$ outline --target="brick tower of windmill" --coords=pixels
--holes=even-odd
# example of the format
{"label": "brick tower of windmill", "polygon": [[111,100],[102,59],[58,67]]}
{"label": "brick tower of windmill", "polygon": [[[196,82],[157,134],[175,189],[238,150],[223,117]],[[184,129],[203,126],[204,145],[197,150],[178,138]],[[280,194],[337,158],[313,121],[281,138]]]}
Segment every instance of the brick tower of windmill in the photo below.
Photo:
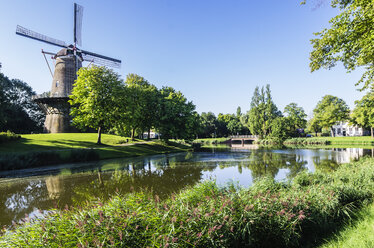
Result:
{"label": "brick tower of windmill", "polygon": [[57,46],[62,47],[62,48],[59,52],[55,53],[46,52],[42,50],[43,55],[52,55],[52,58],[56,60],[51,89],[49,96],[38,96],[34,98],[34,101],[42,108],[46,115],[44,126],[45,132],[52,133],[59,133],[70,132],[74,130],[70,125],[71,119],[69,114],[70,110],[70,106],[68,102],[73,86],[77,76],[77,72],[82,65],[82,62],[85,61],[100,65],[109,66],[118,68],[121,64],[120,60],[83,50],[78,48],[77,45],[81,47],[81,32],[83,11],[83,7],[75,3],[74,6],[74,44],[68,45],[63,41],[51,38],[18,25],[16,30],[16,34]]}

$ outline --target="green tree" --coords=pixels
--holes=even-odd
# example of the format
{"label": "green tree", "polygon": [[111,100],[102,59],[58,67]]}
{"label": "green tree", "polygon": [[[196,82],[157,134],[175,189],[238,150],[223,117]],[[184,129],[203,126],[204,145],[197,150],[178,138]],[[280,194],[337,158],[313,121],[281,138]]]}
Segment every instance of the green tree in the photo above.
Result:
{"label": "green tree", "polygon": [[73,125],[74,125],[81,129],[85,129],[87,127],[93,128],[98,130],[98,137],[97,144],[101,144],[101,134],[104,129],[112,128],[121,117],[121,113],[123,110],[121,103],[123,103],[124,92],[125,88],[117,73],[105,67],[90,66],[92,67],[82,67],[77,74],[78,76],[72,91],[69,102],[71,105],[71,111],[70,113],[73,118]]}
{"label": "green tree", "polygon": [[216,136],[217,128],[217,119],[214,113],[212,112],[202,112],[200,116],[201,120],[202,131],[200,135],[205,138],[215,137]]}
{"label": "green tree", "polygon": [[364,67],[365,71],[357,84],[363,83],[363,88],[366,88],[373,83],[374,73],[373,61],[374,57],[374,38],[372,29],[374,25],[374,2],[366,0],[331,0],[332,8],[340,8],[340,13],[330,20],[330,27],[323,30],[315,34],[317,38],[310,40],[313,46],[313,50],[310,55],[310,67],[312,72],[321,68],[325,68],[329,69],[335,66],[339,61],[342,62],[348,73],[359,67]]}
{"label": "green tree", "polygon": [[199,122],[198,116],[195,110],[195,105],[191,102],[187,101],[187,99],[181,92],[177,91],[171,87],[163,87],[160,91],[161,100],[160,103],[160,110],[158,114],[158,117],[156,126],[156,130],[160,133],[162,138],[166,140],[172,138],[183,139],[187,139],[194,138],[197,134]]}
{"label": "green tree", "polygon": [[226,137],[230,134],[231,134],[230,130],[228,129],[228,125],[230,121],[234,119],[234,116],[230,114],[225,114],[219,113],[217,119],[217,136],[220,137]]}
{"label": "green tree", "polygon": [[0,72],[0,131],[5,131],[9,130],[18,133],[42,132],[45,115],[36,103],[31,98],[36,94],[27,83],[17,79],[10,79]]}
{"label": "green tree", "polygon": [[313,111],[315,121],[317,121],[321,127],[326,128],[330,128],[331,132],[331,136],[334,136],[333,128],[331,127],[340,121],[344,121],[349,120],[349,115],[350,111],[348,106],[345,101],[337,97],[329,95],[325,95],[320,102],[319,100],[317,105]]}
{"label": "green tree", "polygon": [[271,133],[272,121],[279,117],[283,116],[274,103],[271,96],[270,85],[266,85],[266,88],[262,87],[260,92],[259,87],[256,87],[252,98],[251,104],[251,108],[247,114],[246,123],[251,133],[255,135],[259,135],[261,138],[266,136]]}
{"label": "green tree", "polygon": [[306,127],[306,123],[307,123],[306,119],[307,115],[306,115],[304,110],[302,107],[298,107],[296,103],[290,103],[285,107],[284,112],[285,116],[289,119],[289,127],[291,135],[295,135],[297,133],[297,129],[302,129]]}
{"label": "green tree", "polygon": [[291,124],[291,119],[286,117],[278,117],[272,121],[271,124],[271,131],[268,135],[268,137],[274,138],[278,140],[284,140],[289,137],[293,134],[289,127],[293,124]]}
{"label": "green tree", "polygon": [[317,133],[321,131],[322,127],[320,126],[318,120],[314,117],[310,119],[307,123],[307,132],[311,133],[315,133],[315,136],[317,136]]}
{"label": "green tree", "polygon": [[129,74],[126,78],[125,84],[127,89],[127,96],[125,101],[127,106],[127,108],[124,127],[131,129],[131,138],[134,139],[135,137],[136,130],[138,130],[142,133],[147,130],[149,134],[151,128],[155,126],[156,121],[157,117],[157,111],[160,109],[159,102],[160,97],[157,88],[142,77],[138,75],[134,74]]}
{"label": "green tree", "polygon": [[361,98],[363,99],[355,101],[355,107],[351,115],[351,123],[357,125],[367,128],[371,128],[371,137],[373,137],[374,136],[373,132],[374,122],[374,92],[370,91]]}

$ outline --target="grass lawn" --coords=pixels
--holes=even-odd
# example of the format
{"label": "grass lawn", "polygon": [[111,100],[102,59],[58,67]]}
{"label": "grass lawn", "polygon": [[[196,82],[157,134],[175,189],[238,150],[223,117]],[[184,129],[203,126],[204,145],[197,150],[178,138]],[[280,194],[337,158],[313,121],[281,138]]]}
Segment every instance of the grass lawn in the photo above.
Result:
{"label": "grass lawn", "polygon": [[331,239],[324,244],[318,248],[358,248],[356,247],[365,248],[370,248],[374,247],[374,204],[371,204],[360,211],[359,216],[359,220],[355,222],[351,223],[347,223],[346,227],[342,231],[338,233]]}
{"label": "grass lawn", "polygon": [[315,139],[320,139],[327,140],[329,141],[331,145],[338,144],[359,144],[374,145],[374,139],[369,136],[359,136],[355,137],[315,137]]}
{"label": "grass lawn", "polygon": [[[3,155],[3,158],[10,163],[12,158],[8,156],[22,156],[22,154],[28,154],[28,157],[35,159],[31,156],[41,152],[43,153],[54,152],[62,158],[60,164],[64,161],[69,161],[63,159],[71,156],[72,152],[84,149],[83,151],[90,151],[85,149],[94,149],[93,151],[98,154],[97,158],[102,159],[139,156],[144,155],[150,155],[164,153],[185,151],[190,148],[185,145],[169,142],[167,143],[156,140],[157,141],[147,141],[139,140],[131,141],[131,139],[127,137],[122,137],[114,135],[102,134],[102,145],[96,145],[97,135],[96,133],[60,133],[58,134],[38,134],[22,135],[21,139],[0,144],[0,159]],[[51,159],[47,156],[43,161],[47,163]],[[25,162],[24,168],[28,168],[27,162]],[[29,160],[24,158],[23,160]]]}
{"label": "grass lawn", "polygon": [[[77,148],[99,148],[107,146],[119,145],[121,141],[125,142],[127,138],[131,144],[131,138],[122,137],[114,135],[102,134],[102,141],[103,145],[97,145],[97,133],[57,133],[55,134],[31,134],[21,135],[21,139],[13,142],[4,143],[0,144],[0,153],[37,151],[50,150],[57,150]],[[135,142],[139,142],[139,140],[135,140]]]}
{"label": "grass lawn", "polygon": [[217,143],[217,144],[229,140],[229,138],[221,137],[223,138],[210,138],[198,139],[194,140],[194,142],[199,143],[204,143],[208,144]]}

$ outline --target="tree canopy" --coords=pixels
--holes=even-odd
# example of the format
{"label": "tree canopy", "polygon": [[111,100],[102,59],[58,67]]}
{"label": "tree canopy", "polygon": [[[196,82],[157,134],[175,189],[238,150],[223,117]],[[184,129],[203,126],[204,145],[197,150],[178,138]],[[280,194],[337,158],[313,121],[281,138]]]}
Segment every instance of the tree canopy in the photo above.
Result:
{"label": "tree canopy", "polygon": [[32,88],[26,83],[17,79],[10,79],[0,72],[0,131],[7,131],[7,130],[19,133],[41,132],[43,130],[43,126],[45,115],[35,102],[31,99],[35,94]]}
{"label": "tree canopy", "polygon": [[351,123],[354,124],[367,128],[371,128],[371,134],[372,138],[374,136],[373,132],[374,122],[374,91],[370,91],[362,97],[362,99],[355,101],[355,107],[351,115]]}
{"label": "tree canopy", "polygon": [[296,103],[290,103],[285,107],[284,112],[285,115],[288,120],[288,128],[291,135],[296,135],[297,131],[297,129],[304,129],[306,126],[307,121],[306,120],[307,115],[306,114],[303,108],[298,106]]}
{"label": "tree canopy", "polygon": [[333,137],[334,135],[332,130],[332,126],[336,124],[337,122],[341,121],[345,121],[349,120],[350,111],[348,106],[343,99],[330,95],[325,95],[322,99],[313,110],[313,115],[314,122],[317,122],[320,127],[327,128],[331,128],[331,133]]}
{"label": "tree canopy", "polygon": [[177,91],[171,87],[163,87],[160,91],[160,108],[158,113],[156,125],[156,129],[161,133],[161,137],[165,139],[173,138],[182,139],[189,139],[195,137],[197,133],[199,123],[198,122],[198,116],[195,110],[195,106],[192,102],[188,101],[186,97],[179,91]]}
{"label": "tree canopy", "polygon": [[81,129],[85,129],[87,127],[93,128],[98,130],[98,139],[97,143],[101,145],[101,135],[102,129],[108,129],[114,126],[116,121],[121,118],[121,106],[123,94],[123,86],[118,74],[105,67],[90,66],[92,67],[84,67],[80,68],[77,74],[78,76],[73,88],[69,103],[72,105],[71,110],[72,119],[74,125]]}
{"label": "tree canopy", "polygon": [[373,64],[374,60],[374,36],[372,31],[374,24],[374,2],[366,0],[332,0],[331,4],[333,8],[339,8],[342,12],[330,20],[330,27],[323,30],[315,34],[316,38],[311,40],[313,46],[313,50],[310,55],[310,67],[312,72],[321,68],[325,68],[329,69],[335,66],[337,62],[341,62],[349,73],[359,67],[365,68],[365,71],[357,84],[363,83],[363,88],[367,88],[368,86],[372,85],[374,77],[374,68]]}
{"label": "tree canopy", "polygon": [[247,114],[246,123],[251,133],[255,135],[259,135],[261,137],[265,137],[271,133],[272,122],[277,118],[283,116],[273,101],[271,96],[270,85],[266,85],[266,88],[262,87],[261,90],[256,86],[252,99],[251,104],[251,108]]}

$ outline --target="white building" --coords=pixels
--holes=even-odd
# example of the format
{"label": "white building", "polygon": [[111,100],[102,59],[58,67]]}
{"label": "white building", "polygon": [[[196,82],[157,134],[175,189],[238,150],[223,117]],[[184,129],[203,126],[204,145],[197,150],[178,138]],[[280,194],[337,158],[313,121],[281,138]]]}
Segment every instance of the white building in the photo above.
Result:
{"label": "white building", "polygon": [[[150,139],[154,139],[159,138],[160,134],[153,131],[151,131],[150,134]],[[148,139],[148,132],[144,132],[146,133],[143,133],[143,139]]]}
{"label": "white building", "polygon": [[334,136],[362,136],[367,134],[367,132],[364,128],[356,126],[349,125],[349,123],[347,122],[338,122],[337,124],[332,126],[333,132],[334,132]]}

